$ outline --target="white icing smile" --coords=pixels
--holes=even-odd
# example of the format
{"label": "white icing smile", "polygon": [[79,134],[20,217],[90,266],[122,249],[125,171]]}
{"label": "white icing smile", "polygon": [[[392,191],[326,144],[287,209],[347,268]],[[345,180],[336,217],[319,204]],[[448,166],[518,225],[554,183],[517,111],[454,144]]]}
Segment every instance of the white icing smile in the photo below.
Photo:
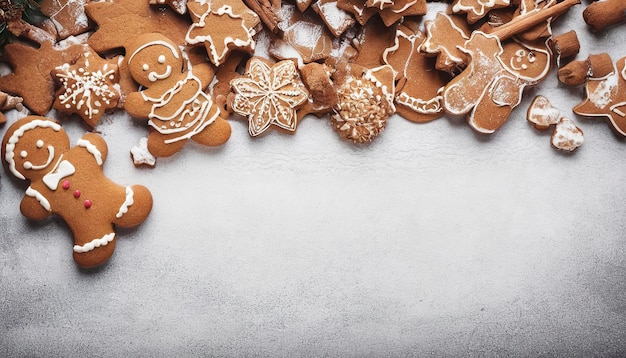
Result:
{"label": "white icing smile", "polygon": [[29,169],[36,170],[40,170],[45,168],[49,166],[54,158],[54,148],[53,146],[49,146],[47,147],[49,154],[49,156],[47,160],[44,164],[38,165],[34,165],[29,161],[24,162],[23,165],[24,169],[31,170]]}
{"label": "white icing smile", "polygon": [[153,71],[148,74],[148,78],[151,82],[155,82],[159,80],[167,78],[171,75],[172,71],[172,67],[169,65],[167,65],[166,70],[163,74],[159,74],[154,71]]}

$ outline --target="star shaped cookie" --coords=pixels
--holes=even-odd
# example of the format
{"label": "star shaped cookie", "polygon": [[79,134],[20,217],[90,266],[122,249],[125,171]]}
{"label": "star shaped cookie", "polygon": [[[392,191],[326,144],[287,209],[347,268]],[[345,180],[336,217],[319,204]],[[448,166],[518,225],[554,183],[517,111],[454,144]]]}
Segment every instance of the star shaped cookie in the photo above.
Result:
{"label": "star shaped cookie", "polygon": [[614,71],[603,77],[599,78],[589,78],[586,85],[586,99],[572,109],[578,115],[590,117],[602,117],[608,119],[615,130],[623,136],[626,136],[626,57],[622,57],[617,63]]}
{"label": "star shaped cookie", "polygon": [[190,26],[186,36],[186,42],[190,44],[204,44],[210,59],[213,64],[217,66],[221,65],[231,51],[235,49],[252,52],[256,46],[253,37],[256,33],[256,29],[260,22],[259,17],[239,0],[222,0],[208,2],[203,0],[193,0],[186,3],[194,23]]}
{"label": "star shaped cookie", "polygon": [[0,90],[23,97],[23,104],[36,114],[44,115],[49,111],[53,103],[55,90],[51,71],[64,63],[71,62],[82,53],[82,45],[58,46],[45,42],[38,49],[19,43],[8,44],[4,50],[9,63],[13,67],[13,72],[5,76],[0,77]]}
{"label": "star shaped cookie", "polygon": [[294,62],[290,60],[281,61],[275,64],[269,64],[260,58],[252,57],[248,63],[245,76],[231,80],[231,86],[235,94],[232,105],[234,111],[248,118],[249,124],[249,134],[254,137],[264,133],[272,124],[287,131],[294,132],[297,126],[296,110],[308,99],[309,94],[300,77]]}

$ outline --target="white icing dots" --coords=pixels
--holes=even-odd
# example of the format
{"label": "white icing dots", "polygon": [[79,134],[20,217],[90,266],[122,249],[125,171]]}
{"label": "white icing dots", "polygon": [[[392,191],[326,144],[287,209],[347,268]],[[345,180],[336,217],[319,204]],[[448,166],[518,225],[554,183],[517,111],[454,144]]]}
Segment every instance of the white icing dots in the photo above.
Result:
{"label": "white icing dots", "polygon": [[144,71],[148,71],[149,69],[149,65],[144,63],[142,67],[143,72]]}
{"label": "white icing dots", "polygon": [[27,151],[24,150],[20,152],[20,156],[23,158],[26,158],[28,155]]}
{"label": "white icing dots", "polygon": [[158,58],[158,63],[160,64],[164,64],[166,60],[166,57],[164,55],[160,55]]}
{"label": "white icing dots", "polygon": [[37,141],[36,144],[37,148],[42,148],[44,145],[43,139],[42,141],[41,139]]}

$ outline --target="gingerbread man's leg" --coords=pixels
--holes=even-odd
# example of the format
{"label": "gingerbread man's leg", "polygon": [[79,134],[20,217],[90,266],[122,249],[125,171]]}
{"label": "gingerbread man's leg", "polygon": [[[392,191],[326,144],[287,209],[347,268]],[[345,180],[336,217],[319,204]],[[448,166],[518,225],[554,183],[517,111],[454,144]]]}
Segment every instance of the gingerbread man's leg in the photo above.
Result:
{"label": "gingerbread man's leg", "polygon": [[106,262],[113,254],[116,243],[116,235],[112,225],[92,225],[93,223],[76,228],[69,223],[74,235],[73,258],[78,265],[84,268],[89,268],[98,266]]}
{"label": "gingerbread man's leg", "polygon": [[150,133],[148,135],[148,149],[150,153],[156,157],[168,157],[173,155],[182,149],[185,144],[188,140],[181,140],[170,143],[165,142],[168,137],[164,135],[153,129],[150,129]]}
{"label": "gingerbread man's leg", "polygon": [[524,86],[519,80],[506,76],[502,76],[493,81],[488,88],[484,95],[476,105],[473,110],[468,116],[468,122],[472,128],[482,133],[492,133],[501,127],[509,117],[513,109],[520,103],[522,93]]}
{"label": "gingerbread man's leg", "polygon": [[217,146],[221,145],[226,142],[229,138],[231,134],[231,127],[227,120],[217,116],[216,120],[199,133],[193,136],[191,139],[200,144],[207,146]]}
{"label": "gingerbread man's leg", "polygon": [[113,222],[116,225],[124,227],[131,227],[136,226],[143,222],[146,219],[150,212],[152,207],[152,196],[150,192],[146,187],[139,185],[134,185],[125,188],[125,200],[119,209]]}

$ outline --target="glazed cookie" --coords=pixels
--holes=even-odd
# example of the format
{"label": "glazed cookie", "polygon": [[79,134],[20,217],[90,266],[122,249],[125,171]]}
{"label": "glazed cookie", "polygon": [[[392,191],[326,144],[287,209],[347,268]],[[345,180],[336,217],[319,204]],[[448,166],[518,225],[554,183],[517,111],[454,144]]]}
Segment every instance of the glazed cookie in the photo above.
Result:
{"label": "glazed cookie", "polygon": [[554,108],[548,99],[543,96],[536,96],[529,107],[527,113],[527,119],[537,130],[546,130],[553,125],[555,127],[551,136],[551,144],[553,148],[569,152],[571,152],[582,145],[584,141],[584,134],[582,130],[576,126],[572,120],[564,117],[558,109]]}
{"label": "glazed cookie", "polygon": [[203,91],[213,78],[214,72],[208,63],[193,66],[185,59],[184,54],[173,42],[163,35],[155,33],[140,35],[130,44],[127,60],[131,76],[142,86],[142,91],[129,94],[124,107],[131,116],[139,118],[147,118],[150,129],[148,137],[148,150],[156,157],[169,157],[180,150],[189,139],[207,146],[219,146],[229,139],[231,131],[229,123],[219,116],[220,112],[210,96]]}
{"label": "glazed cookie", "polygon": [[21,213],[29,219],[39,220],[55,213],[63,218],[71,230],[74,238],[73,257],[79,266],[87,268],[98,266],[106,262],[113,253],[116,239],[115,226],[130,227],[138,225],[146,219],[152,209],[152,197],[148,189],[140,185],[124,186],[114,183],[104,175],[102,167],[107,158],[107,145],[101,137],[93,133],[86,133],[74,147],[70,148],[69,138],[58,122],[43,117],[29,116],[15,122],[7,131],[2,142],[2,154],[7,170],[16,177],[30,182],[20,206]]}
{"label": "glazed cookie", "polygon": [[309,94],[301,79],[294,61],[286,60],[274,64],[257,57],[253,57],[248,62],[244,76],[231,80],[232,91],[235,93],[232,104],[234,112],[247,117],[249,124],[249,134],[254,137],[265,133],[271,125],[290,132],[295,132],[298,121],[296,110],[307,101]]}
{"label": "glazed cookie", "polygon": [[622,136],[626,136],[626,57],[623,57],[617,61],[615,66],[611,72],[600,77],[595,76],[588,78],[585,89],[586,99],[574,107],[573,111],[578,115],[589,117],[598,117],[608,119],[614,130]]}
{"label": "glazed cookie", "polygon": [[426,122],[440,117],[444,114],[442,102],[442,91],[448,80],[441,71],[433,71],[433,59],[428,58],[423,54],[419,52],[419,47],[425,38],[423,33],[418,30],[413,30],[401,23],[397,28],[395,42],[393,46],[387,48],[383,53],[383,62],[392,66],[397,73],[395,97],[396,111],[403,117],[414,122]]}
{"label": "glazed cookie", "polygon": [[344,69],[339,69],[336,74],[336,80],[338,100],[330,117],[331,124],[339,134],[341,138],[356,143],[365,143],[370,142],[382,132],[386,125],[387,118],[395,112],[394,99],[394,72],[391,66],[386,65],[371,69],[364,68],[357,65],[349,65]]}
{"label": "glazed cookie", "polygon": [[255,47],[254,37],[260,24],[260,18],[240,0],[218,0],[214,1],[192,0],[186,3],[194,23],[190,27],[186,35],[186,43],[194,45],[200,44],[204,45],[210,60],[216,66],[220,66],[232,50],[237,50],[251,53]]}
{"label": "glazed cookie", "polygon": [[53,108],[61,112],[78,114],[88,125],[94,128],[106,110],[116,107],[121,95],[119,80],[118,67],[114,61],[108,61],[99,57],[89,46],[85,45],[83,54],[73,64],[67,63],[55,68],[52,72],[53,77],[61,87],[57,91]]}

